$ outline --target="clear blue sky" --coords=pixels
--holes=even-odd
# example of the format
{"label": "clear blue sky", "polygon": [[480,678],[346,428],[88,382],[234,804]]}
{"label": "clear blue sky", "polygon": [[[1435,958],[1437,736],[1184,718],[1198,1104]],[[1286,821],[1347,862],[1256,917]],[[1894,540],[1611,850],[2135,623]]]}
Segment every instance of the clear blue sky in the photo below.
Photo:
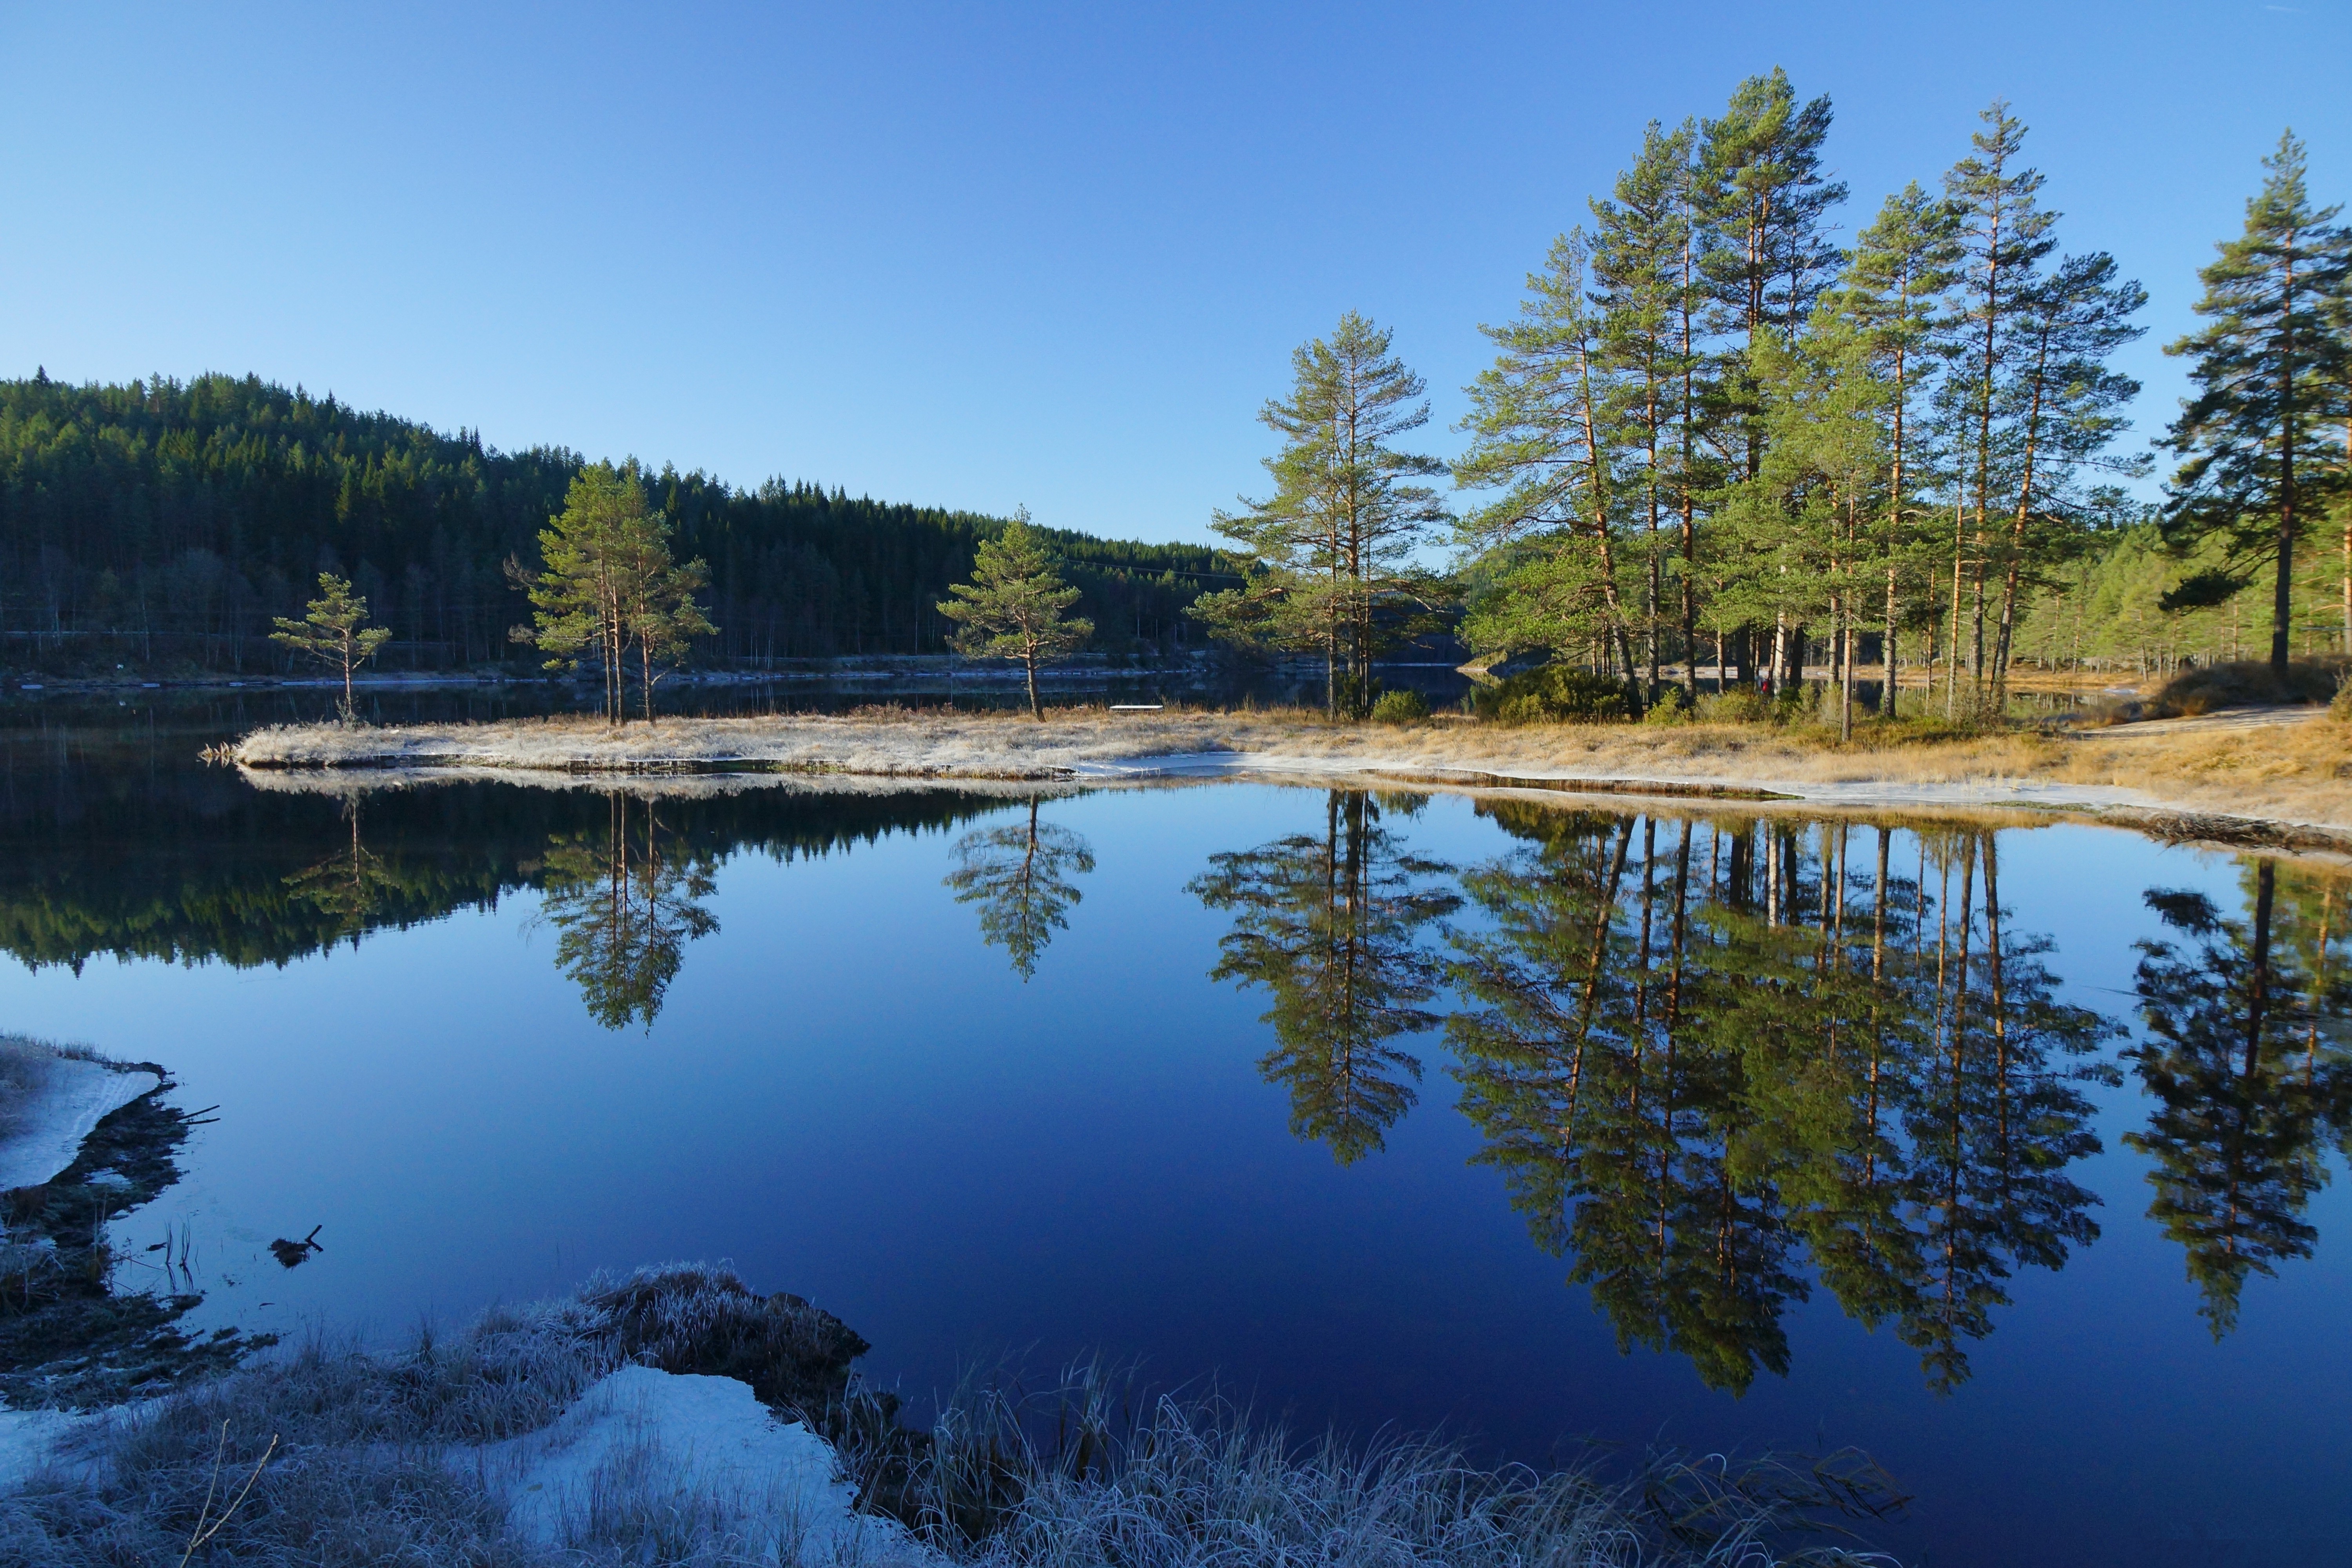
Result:
{"label": "clear blue sky", "polygon": [[1849,232],[1906,178],[1933,183],[1998,93],[2022,115],[2068,249],[2108,248],[2151,289],[2140,429],[2160,427],[2182,384],[2155,345],[2182,330],[2211,242],[2237,228],[2262,156],[2289,121],[2309,141],[2319,195],[2352,195],[2352,9],[2340,0],[2296,4],[1882,4],[1236,6],[28,6],[0,9],[0,373],[87,380],[246,370],[519,447],[542,442],[705,469],[736,483],[802,476],[880,497],[1003,510],[1026,502],[1042,522],[1129,537],[1205,538],[1208,511],[1261,479],[1255,406],[1284,382],[1288,350],[1354,307],[1388,324],[1435,395],[1431,450],[1454,451],[1461,388],[1487,357],[1475,325],[1510,314],[1523,277],[1635,149],[1645,121],[1716,112],[1740,77],[1778,65],[1837,105],[1831,161],[1853,187]]}

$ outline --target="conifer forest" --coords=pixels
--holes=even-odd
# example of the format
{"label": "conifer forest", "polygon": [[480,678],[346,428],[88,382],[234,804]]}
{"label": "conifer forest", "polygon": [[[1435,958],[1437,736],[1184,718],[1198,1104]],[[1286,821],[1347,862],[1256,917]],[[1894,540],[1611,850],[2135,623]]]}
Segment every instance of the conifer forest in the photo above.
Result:
{"label": "conifer forest", "polygon": [[[1550,658],[1620,681],[1635,712],[1696,698],[1701,678],[1783,682],[1895,662],[1948,710],[1998,706],[2016,668],[2164,672],[2182,663],[2352,653],[2352,258],[2336,207],[2307,189],[2304,145],[2289,132],[2264,162],[2244,223],[2202,273],[2198,329],[2172,344],[2197,390],[2166,424],[2136,429],[2125,412],[2141,388],[2115,361],[2143,332],[2147,293],[2126,259],[2071,246],[2019,113],[1999,100],[1954,134],[1955,159],[1868,205],[1834,175],[1832,105],[1775,70],[1745,80],[1717,114],[1654,121],[1630,139],[1624,168],[1534,263],[1516,311],[1479,329],[1492,344],[1450,457],[1434,454],[1426,385],[1372,319],[1352,311],[1295,353],[1292,386],[1259,412],[1276,438],[1267,493],[1213,517],[1223,548],[1142,544],[1044,530],[1103,652],[1162,658],[1203,642],[1319,661],[1334,709],[1369,706],[1374,662],[1405,639],[1451,632],[1466,656]],[[526,618],[536,538],[585,459],[556,447],[514,452],[245,375],[67,386],[42,375],[0,385],[0,658],[17,668],[268,669],[288,663],[267,637],[320,571],[345,574],[392,632],[384,669],[524,668],[509,630]],[[691,652],[714,666],[945,650],[955,628],[937,605],[1005,520],[776,480],[740,489],[703,473],[631,469],[681,558],[707,562],[709,625]]]}

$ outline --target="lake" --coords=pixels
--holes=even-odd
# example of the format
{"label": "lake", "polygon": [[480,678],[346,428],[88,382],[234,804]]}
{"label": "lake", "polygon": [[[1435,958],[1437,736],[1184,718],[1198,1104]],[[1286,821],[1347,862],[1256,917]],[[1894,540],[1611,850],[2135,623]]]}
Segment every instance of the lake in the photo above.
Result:
{"label": "lake", "polygon": [[2325,863],[2199,849],[2049,817],[1812,816],[1762,807],[1213,784],[1092,789],[702,778],[614,789],[245,780],[194,753],[298,699],[222,694],[11,706],[0,721],[0,1027],[163,1064],[174,1104],[208,1112],[175,1156],[180,1178],[112,1221],[117,1288],[200,1294],[180,1326],[296,1335],[315,1325],[387,1336],[646,1261],[729,1258],[756,1288],[807,1294],[873,1342],[866,1372],[919,1408],[968,1365],[1129,1357],[1161,1384],[1216,1384],[1300,1428],[1448,1428],[1488,1456],[1538,1461],[1599,1443],[1869,1453],[1915,1500],[1864,1536],[1916,1563],[2300,1563],[2352,1559],[2352,1352],[2343,1232],[2351,873]]}

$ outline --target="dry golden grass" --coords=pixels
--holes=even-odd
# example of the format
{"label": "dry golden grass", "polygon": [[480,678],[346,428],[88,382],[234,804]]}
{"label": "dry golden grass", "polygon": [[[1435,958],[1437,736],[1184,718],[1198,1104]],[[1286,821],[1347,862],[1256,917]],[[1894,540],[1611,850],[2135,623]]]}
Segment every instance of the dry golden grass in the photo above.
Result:
{"label": "dry golden grass", "polygon": [[600,773],[740,768],[845,773],[883,777],[1048,778],[1078,772],[1177,771],[1290,776],[1379,771],[1436,774],[1451,771],[1539,779],[1774,790],[1827,802],[2134,806],[2292,822],[2352,832],[2352,727],[2305,710],[2128,726],[2083,734],[2026,729],[1971,732],[1864,725],[1843,745],[1827,729],[1715,724],[1496,726],[1452,719],[1399,727],[1338,724],[1304,711],[1113,714],[1100,709],[1055,710],[1042,724],[1019,714],[876,708],[847,714],[633,723],[616,730],[583,718],[378,729],[329,725],[268,728],[235,747],[234,761],[254,768],[346,767]]}

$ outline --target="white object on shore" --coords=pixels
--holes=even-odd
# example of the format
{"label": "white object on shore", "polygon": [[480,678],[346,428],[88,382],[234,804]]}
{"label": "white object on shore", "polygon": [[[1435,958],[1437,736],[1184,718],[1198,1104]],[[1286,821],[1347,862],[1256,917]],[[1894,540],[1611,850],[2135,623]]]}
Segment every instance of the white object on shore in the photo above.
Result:
{"label": "white object on shore", "polygon": [[[162,1086],[162,1078],[146,1068],[124,1070],[94,1062],[49,1053],[33,1087],[29,1104],[5,1108],[13,1130],[0,1136],[0,1192],[45,1184],[71,1165],[84,1142],[104,1117]],[[21,1052],[47,1052],[48,1048],[25,1040],[0,1041],[0,1047]]]}
{"label": "white object on shore", "polygon": [[929,1556],[894,1522],[852,1512],[856,1488],[840,1478],[833,1447],[798,1423],[781,1423],[740,1380],[670,1373],[632,1364],[604,1377],[546,1429],[452,1456],[469,1468],[478,1464],[485,1484],[508,1504],[509,1529],[522,1538],[553,1548],[587,1538],[592,1513],[605,1530],[615,1517],[642,1513],[672,1522],[690,1521],[734,1539],[757,1560],[810,1563],[850,1560],[916,1561]]}

